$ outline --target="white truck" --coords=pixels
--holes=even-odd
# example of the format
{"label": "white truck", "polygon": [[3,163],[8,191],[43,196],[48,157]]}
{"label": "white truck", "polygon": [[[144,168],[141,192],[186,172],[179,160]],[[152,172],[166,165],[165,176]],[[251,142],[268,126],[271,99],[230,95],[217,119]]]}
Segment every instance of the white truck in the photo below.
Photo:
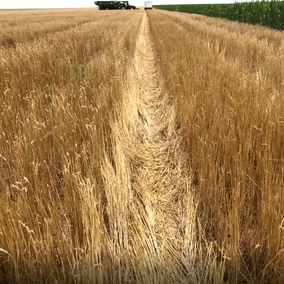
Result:
{"label": "white truck", "polygon": [[152,1],[145,1],[144,4],[144,10],[150,10],[148,9],[152,10]]}

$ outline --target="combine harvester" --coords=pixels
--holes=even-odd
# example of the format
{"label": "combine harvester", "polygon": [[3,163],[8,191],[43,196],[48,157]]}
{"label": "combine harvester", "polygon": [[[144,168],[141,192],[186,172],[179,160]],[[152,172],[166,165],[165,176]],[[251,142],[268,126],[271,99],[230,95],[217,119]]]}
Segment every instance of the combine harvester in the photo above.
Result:
{"label": "combine harvester", "polygon": [[99,10],[133,10],[137,9],[136,6],[131,5],[130,6],[128,1],[94,1],[95,5],[97,5]]}

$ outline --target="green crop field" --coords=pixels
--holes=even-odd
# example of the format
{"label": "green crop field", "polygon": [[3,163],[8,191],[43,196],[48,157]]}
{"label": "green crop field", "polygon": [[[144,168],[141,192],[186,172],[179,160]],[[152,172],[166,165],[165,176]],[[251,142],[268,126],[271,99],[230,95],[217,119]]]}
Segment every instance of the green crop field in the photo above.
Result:
{"label": "green crop field", "polygon": [[274,0],[272,1],[261,1],[241,3],[229,4],[202,4],[180,5],[163,5],[155,6],[155,8],[165,10],[199,14],[208,16],[224,18],[231,20],[266,26],[276,29],[280,30],[284,30],[284,1]]}

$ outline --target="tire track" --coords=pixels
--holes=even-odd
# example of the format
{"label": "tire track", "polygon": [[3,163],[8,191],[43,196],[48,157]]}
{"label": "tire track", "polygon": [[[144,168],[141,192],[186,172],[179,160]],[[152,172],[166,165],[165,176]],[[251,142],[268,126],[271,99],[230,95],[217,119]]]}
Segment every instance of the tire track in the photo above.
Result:
{"label": "tire track", "polygon": [[[113,221],[113,238],[116,248],[114,254],[119,267],[124,263],[125,267],[124,273],[119,273],[119,283],[126,283],[195,283],[199,282],[195,266],[197,251],[195,239],[195,210],[193,198],[191,192],[191,177],[183,150],[181,136],[177,126],[176,111],[174,102],[165,89],[162,77],[156,64],[150,34],[147,13],[144,12],[137,42],[134,62],[127,75],[128,84],[126,88],[117,121],[113,121],[113,138],[115,146],[113,150],[113,159],[115,164],[112,175],[114,180],[109,180],[109,187],[108,204],[113,204],[112,212],[108,212],[109,219]],[[109,179],[110,161],[105,171]]]}

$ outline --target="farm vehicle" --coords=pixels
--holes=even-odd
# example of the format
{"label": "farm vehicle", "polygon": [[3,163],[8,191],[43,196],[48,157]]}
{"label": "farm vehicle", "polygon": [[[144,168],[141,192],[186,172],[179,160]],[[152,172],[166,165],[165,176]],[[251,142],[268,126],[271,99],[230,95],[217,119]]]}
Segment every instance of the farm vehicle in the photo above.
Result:
{"label": "farm vehicle", "polygon": [[144,4],[144,10],[152,10],[152,1],[145,1]]}
{"label": "farm vehicle", "polygon": [[128,1],[94,1],[95,5],[97,5],[99,10],[129,10],[136,9],[136,6],[131,5],[130,6]]}

